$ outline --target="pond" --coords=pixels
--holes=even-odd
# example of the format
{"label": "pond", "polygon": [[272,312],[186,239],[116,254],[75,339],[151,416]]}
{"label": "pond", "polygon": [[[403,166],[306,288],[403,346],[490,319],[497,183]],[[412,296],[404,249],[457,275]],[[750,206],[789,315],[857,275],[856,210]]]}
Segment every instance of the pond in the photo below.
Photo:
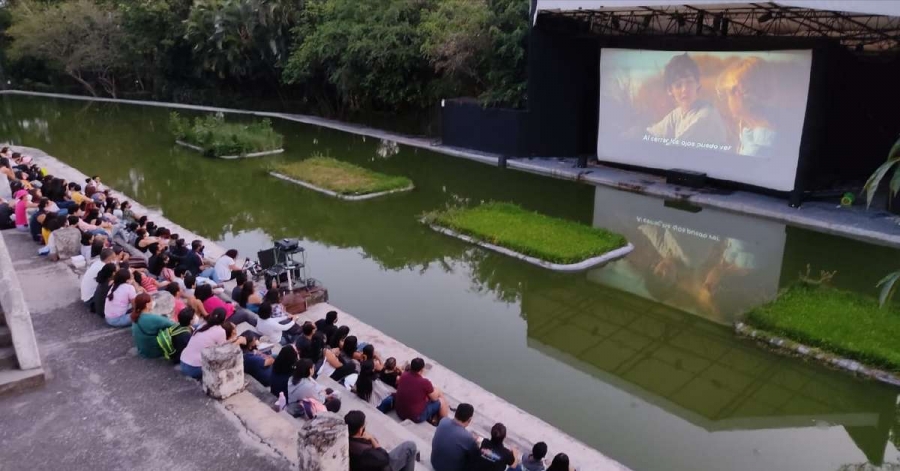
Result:
{"label": "pond", "polygon": [[[746,309],[767,300],[805,271],[836,270],[836,286],[872,294],[879,278],[894,268],[895,250],[712,209],[692,207],[640,195],[512,171],[316,127],[278,121],[275,128],[285,135],[285,155],[238,161],[211,160],[174,146],[167,130],[168,109],[10,96],[0,98],[0,139],[42,149],[148,205],[160,208],[168,218],[245,256],[271,246],[272,239],[298,237],[307,249],[312,276],[326,283],[333,303],[635,470],[835,470],[846,464],[897,462],[900,440],[896,390],[797,360],[773,354],[735,337],[730,324]],[[532,210],[623,232],[637,248],[626,259],[585,273],[558,274],[436,234],[417,222],[417,214],[461,201],[512,201]],[[415,192],[362,202],[339,201],[269,177],[265,171],[273,161],[302,159],[318,153],[414,180]]]}

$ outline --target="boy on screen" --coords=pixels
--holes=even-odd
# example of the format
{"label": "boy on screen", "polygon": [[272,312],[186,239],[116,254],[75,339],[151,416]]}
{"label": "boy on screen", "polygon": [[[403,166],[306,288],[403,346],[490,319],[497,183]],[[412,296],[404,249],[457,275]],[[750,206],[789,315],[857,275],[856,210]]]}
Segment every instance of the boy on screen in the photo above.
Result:
{"label": "boy on screen", "polygon": [[647,128],[647,132],[654,137],[674,139],[701,144],[727,145],[725,124],[717,109],[710,103],[698,99],[700,88],[700,69],[694,61],[686,53],[673,57],[664,68],[664,82],[667,93],[676,102],[676,107],[659,122]]}

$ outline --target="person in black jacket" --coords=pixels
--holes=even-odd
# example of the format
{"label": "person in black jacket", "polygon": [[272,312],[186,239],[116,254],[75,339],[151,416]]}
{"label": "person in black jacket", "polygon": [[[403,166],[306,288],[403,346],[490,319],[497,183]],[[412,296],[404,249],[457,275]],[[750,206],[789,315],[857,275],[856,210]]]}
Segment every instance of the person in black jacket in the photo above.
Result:
{"label": "person in black jacket", "polygon": [[347,424],[350,437],[349,442],[350,471],[414,471],[418,453],[415,444],[411,441],[404,442],[389,452],[381,448],[377,440],[366,432],[365,424],[366,418],[364,413],[356,409],[345,414],[345,423]]}

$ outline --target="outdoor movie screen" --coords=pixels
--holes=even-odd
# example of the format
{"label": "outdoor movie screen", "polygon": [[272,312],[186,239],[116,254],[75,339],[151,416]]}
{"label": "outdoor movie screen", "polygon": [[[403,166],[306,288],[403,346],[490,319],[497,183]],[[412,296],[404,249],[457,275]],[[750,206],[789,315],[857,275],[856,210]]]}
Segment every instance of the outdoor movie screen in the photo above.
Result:
{"label": "outdoor movie screen", "polygon": [[733,52],[666,51],[602,48],[600,60],[599,126],[597,150],[599,160],[660,169],[684,169],[706,173],[712,178],[735,181],[781,191],[793,191],[798,162],[800,143],[807,102],[812,55],[810,50]]}

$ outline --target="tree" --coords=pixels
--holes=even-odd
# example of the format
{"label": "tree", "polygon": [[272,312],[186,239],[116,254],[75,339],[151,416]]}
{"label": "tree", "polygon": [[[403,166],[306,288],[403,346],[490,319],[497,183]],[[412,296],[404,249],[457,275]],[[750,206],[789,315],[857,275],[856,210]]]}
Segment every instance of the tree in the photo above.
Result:
{"label": "tree", "polygon": [[142,91],[148,88],[158,91],[170,78],[184,76],[184,70],[191,67],[190,46],[185,39],[185,22],[192,7],[192,0],[118,0],[116,6],[121,16],[126,38],[123,52],[128,69],[134,76],[135,87]]}
{"label": "tree", "polygon": [[520,0],[488,0],[490,15],[488,20],[491,45],[485,73],[487,87],[481,98],[486,103],[494,103],[517,107],[524,106],[527,79],[526,58],[527,47],[529,2]]}
{"label": "tree", "polygon": [[352,110],[426,106],[432,99],[426,92],[433,74],[427,61],[421,54],[422,36],[418,26],[422,12],[431,2],[423,0],[309,0],[295,31],[296,46],[282,75],[283,81],[290,84],[314,85],[318,83],[326,85],[341,104]]}
{"label": "tree", "polygon": [[432,65],[436,73],[442,76],[436,86],[441,96],[479,95],[486,85],[483,77],[485,63],[491,47],[491,40],[488,29],[490,13],[486,0],[443,0],[435,9],[424,14],[420,27],[423,37],[422,52]]}
{"label": "tree", "polygon": [[486,104],[498,104],[518,107],[524,105],[526,77],[525,49],[528,30],[528,2],[521,0],[441,0],[435,9],[425,14],[421,26],[424,38],[422,52],[442,77],[436,84],[442,96],[462,94],[479,97]]}
{"label": "tree", "polygon": [[13,23],[6,33],[14,40],[9,51],[11,58],[33,57],[44,61],[50,66],[59,69],[82,85],[92,95],[97,96],[95,85],[90,82],[95,79],[109,95],[116,97],[116,71],[123,61],[121,52],[124,36],[118,13],[109,7],[99,5],[89,0],[77,0],[55,4],[41,4],[22,0],[12,9]]}
{"label": "tree", "polygon": [[281,67],[288,56],[291,40],[291,31],[301,11],[301,2],[294,0],[196,0],[186,23],[186,40],[193,45],[195,64],[200,71],[211,71],[221,79],[232,78],[239,80],[253,79],[263,71],[276,80]]}

